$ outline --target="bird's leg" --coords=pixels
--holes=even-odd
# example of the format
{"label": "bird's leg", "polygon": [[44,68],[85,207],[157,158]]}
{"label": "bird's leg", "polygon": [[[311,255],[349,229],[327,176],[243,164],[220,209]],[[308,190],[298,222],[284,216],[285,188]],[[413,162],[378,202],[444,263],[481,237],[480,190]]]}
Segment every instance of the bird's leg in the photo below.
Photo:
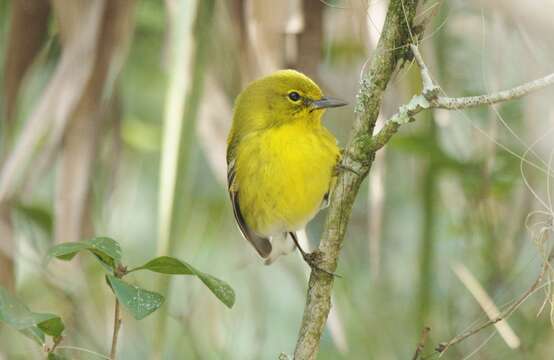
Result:
{"label": "bird's leg", "polygon": [[301,254],[304,260],[310,267],[311,268],[320,271],[329,275],[332,276],[341,277],[337,274],[333,273],[321,268],[317,265],[315,263],[314,254],[312,253],[308,253],[305,251],[303,249],[300,245],[297,238],[296,233],[292,232],[289,232],[290,235]]}

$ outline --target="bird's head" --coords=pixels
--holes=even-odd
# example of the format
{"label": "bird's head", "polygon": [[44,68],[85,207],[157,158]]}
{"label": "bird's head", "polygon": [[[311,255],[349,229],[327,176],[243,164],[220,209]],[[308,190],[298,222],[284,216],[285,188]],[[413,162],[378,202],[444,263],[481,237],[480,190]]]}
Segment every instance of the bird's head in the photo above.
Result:
{"label": "bird's head", "polygon": [[282,125],[289,122],[302,121],[319,121],[326,108],[346,105],[347,103],[341,100],[324,96],[317,84],[305,75],[294,70],[280,70],[249,84],[236,100],[235,109],[235,124],[239,123],[250,130],[255,130]]}

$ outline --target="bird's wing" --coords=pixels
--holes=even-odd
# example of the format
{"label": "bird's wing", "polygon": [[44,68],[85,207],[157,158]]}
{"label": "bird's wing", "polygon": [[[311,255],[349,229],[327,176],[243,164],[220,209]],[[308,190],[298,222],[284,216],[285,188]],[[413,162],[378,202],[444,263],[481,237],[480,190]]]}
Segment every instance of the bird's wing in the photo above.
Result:
{"label": "bird's wing", "polygon": [[270,240],[267,238],[258,236],[248,227],[242,215],[239,204],[238,187],[235,181],[235,163],[233,159],[228,165],[228,171],[227,175],[228,181],[228,189],[232,204],[236,222],[244,238],[248,240],[251,243],[262,258],[267,258],[273,249]]}

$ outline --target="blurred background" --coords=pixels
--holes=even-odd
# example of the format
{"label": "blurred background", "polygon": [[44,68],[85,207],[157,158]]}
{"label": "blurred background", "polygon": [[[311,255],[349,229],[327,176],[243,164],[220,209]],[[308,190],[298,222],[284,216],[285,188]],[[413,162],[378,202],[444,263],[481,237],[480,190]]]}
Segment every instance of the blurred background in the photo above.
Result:
{"label": "blurred background", "polygon": [[[61,313],[67,327],[63,344],[108,354],[111,339],[113,301],[97,261],[86,255],[71,263],[45,262],[45,253],[51,245],[104,234],[122,243],[125,264],[138,265],[157,254],[172,254],[228,282],[238,294],[234,309],[227,309],[196,279],[182,276],[169,282],[158,274],[129,275],[129,280],[146,288],[170,291],[162,310],[139,322],[124,314],[119,355],[120,359],[276,359],[280,352],[292,354],[304,307],[308,267],[296,253],[266,268],[236,228],[226,189],[225,143],[235,97],[250,80],[281,68],[296,68],[316,80],[327,94],[354,102],[361,70],[377,42],[388,4],[387,0],[290,0],[284,1],[216,0],[0,0],[0,284],[18,295],[34,311]],[[410,359],[425,325],[432,328],[426,350],[487,319],[466,281],[468,276],[480,284],[501,310],[527,290],[538,276],[544,251],[537,248],[540,233],[547,246],[552,227],[551,168],[554,139],[554,90],[548,89],[518,101],[467,111],[437,111],[418,115],[417,122],[405,126],[380,153],[370,175],[358,197],[340,259],[330,320],[322,341],[320,359]],[[553,4],[552,0],[428,1],[419,13],[435,13],[420,44],[434,78],[451,97],[498,91],[554,71]],[[509,319],[510,340],[490,327],[449,350],[444,359],[553,359],[554,334],[549,304],[538,317],[540,307],[552,295],[545,286],[531,295]],[[418,68],[409,64],[396,73],[387,90],[381,122],[421,89]],[[41,349],[12,329],[0,325],[0,359],[42,359]],[[324,122],[345,146],[354,116],[353,105],[327,112]],[[306,231],[312,248],[317,245],[326,211],[321,212]],[[71,359],[98,359],[82,351],[62,350]]]}

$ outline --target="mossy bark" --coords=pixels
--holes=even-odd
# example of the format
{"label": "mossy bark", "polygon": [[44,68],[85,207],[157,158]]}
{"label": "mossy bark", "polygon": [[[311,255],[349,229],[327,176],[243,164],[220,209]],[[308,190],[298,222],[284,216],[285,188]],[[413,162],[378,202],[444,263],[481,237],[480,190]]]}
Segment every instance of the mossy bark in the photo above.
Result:
{"label": "mossy bark", "polygon": [[[315,253],[319,267],[333,273],[336,270],[338,259],[355,199],[359,190],[360,185],[367,175],[375,156],[371,142],[373,132],[381,106],[383,95],[388,83],[401,60],[409,53],[409,46],[413,32],[413,21],[419,0],[391,0],[380,39],[372,57],[366,72],[363,76],[357,98],[355,121],[349,143],[343,154],[342,165],[343,169],[338,176],[336,187],[332,195],[329,210],[319,248]],[[302,323],[294,355],[295,360],[315,359],[319,350],[320,339],[330,310],[330,299],[334,280],[332,276],[316,270],[311,273]]]}

